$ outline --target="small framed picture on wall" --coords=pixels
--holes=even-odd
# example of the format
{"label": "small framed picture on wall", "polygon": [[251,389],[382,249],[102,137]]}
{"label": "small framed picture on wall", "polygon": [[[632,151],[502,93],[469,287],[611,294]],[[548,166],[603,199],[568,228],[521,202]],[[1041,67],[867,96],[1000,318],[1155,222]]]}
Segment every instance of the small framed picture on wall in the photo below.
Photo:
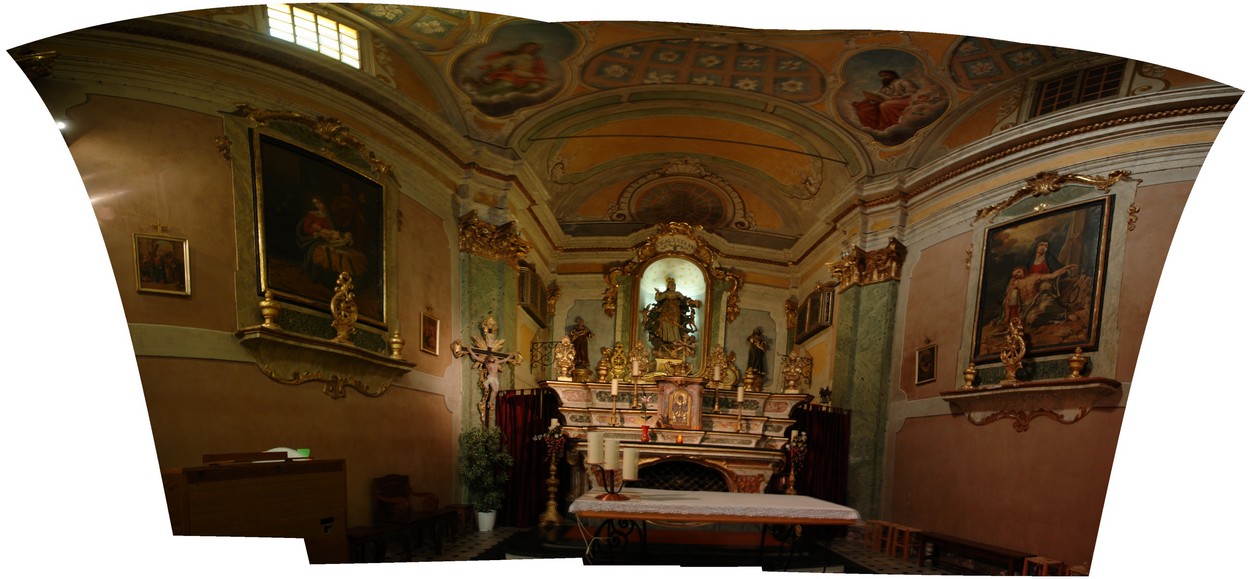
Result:
{"label": "small framed picture on wall", "polygon": [[156,235],[135,233],[133,237],[137,291],[144,293],[153,293],[186,296],[190,295],[190,274],[189,247],[186,239]]}
{"label": "small framed picture on wall", "polygon": [[439,329],[440,321],[432,316],[423,312],[421,315],[421,326],[420,347],[421,351],[434,355],[438,355],[439,351]]}
{"label": "small framed picture on wall", "polygon": [[936,377],[935,369],[936,363],[936,344],[931,344],[918,349],[916,353],[915,368],[915,384],[919,385],[935,381]]}

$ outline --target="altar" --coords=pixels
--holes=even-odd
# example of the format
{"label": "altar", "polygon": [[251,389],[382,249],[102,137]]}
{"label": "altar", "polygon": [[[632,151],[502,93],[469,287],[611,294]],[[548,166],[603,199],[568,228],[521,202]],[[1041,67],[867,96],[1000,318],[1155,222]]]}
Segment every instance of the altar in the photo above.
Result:
{"label": "altar", "polygon": [[[810,401],[811,395],[708,387],[704,378],[688,376],[654,376],[651,383],[617,383],[617,394],[613,396],[611,383],[552,380],[541,383],[559,396],[565,434],[574,439],[574,459],[581,464],[586,455],[588,432],[602,432],[605,439],[618,441],[620,450],[638,449],[640,469],[676,461],[684,461],[714,472],[724,479],[724,490],[742,493],[763,493],[774,476],[781,473],[786,464],[786,444],[795,421],[791,416],[795,408]],[[589,486],[583,479],[582,488]]]}

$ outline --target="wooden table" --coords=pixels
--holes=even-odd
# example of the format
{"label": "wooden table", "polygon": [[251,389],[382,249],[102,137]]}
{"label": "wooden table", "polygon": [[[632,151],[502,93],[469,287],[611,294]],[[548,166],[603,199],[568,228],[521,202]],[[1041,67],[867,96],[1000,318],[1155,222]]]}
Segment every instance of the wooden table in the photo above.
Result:
{"label": "wooden table", "polygon": [[573,502],[568,510],[579,519],[594,519],[603,521],[595,531],[595,540],[588,542],[588,548],[594,555],[596,548],[610,556],[625,549],[633,533],[638,531],[644,555],[646,551],[646,522],[683,524],[702,523],[720,523],[761,525],[761,556],[767,525],[780,525],[792,531],[787,536],[793,553],[793,540],[799,538],[803,525],[851,525],[860,518],[856,509],[807,496],[797,495],[646,489],[628,488],[622,493],[630,500],[610,501],[596,499],[603,491],[596,488]]}

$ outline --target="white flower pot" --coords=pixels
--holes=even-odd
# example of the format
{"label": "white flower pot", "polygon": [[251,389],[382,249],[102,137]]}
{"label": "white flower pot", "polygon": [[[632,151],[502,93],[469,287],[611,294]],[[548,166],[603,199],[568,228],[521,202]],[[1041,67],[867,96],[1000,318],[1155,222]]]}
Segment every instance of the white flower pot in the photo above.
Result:
{"label": "white flower pot", "polygon": [[496,511],[490,511],[488,512],[476,512],[477,521],[478,532],[488,532],[494,529],[496,518]]}

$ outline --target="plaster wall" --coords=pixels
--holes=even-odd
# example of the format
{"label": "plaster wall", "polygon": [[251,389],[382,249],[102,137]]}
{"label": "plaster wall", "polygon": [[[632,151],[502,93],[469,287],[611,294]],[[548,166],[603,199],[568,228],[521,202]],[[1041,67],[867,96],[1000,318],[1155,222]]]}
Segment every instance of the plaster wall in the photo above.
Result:
{"label": "plaster wall", "polygon": [[[452,415],[438,386],[450,360],[445,344],[439,357],[420,353],[416,343],[419,311],[450,312],[449,276],[431,273],[450,271],[448,245],[441,219],[411,200],[401,204],[408,221],[398,241],[401,328],[411,328],[406,357],[418,362],[417,378],[404,377],[428,391],[396,386],[379,398],[367,398],[351,390],[345,399],[334,400],[323,394],[317,383],[289,387],[265,378],[231,335],[237,327],[233,280],[236,269],[235,220],[229,162],[216,150],[213,139],[223,133],[220,118],[157,103],[93,95],[70,111],[74,129],[67,138],[97,216],[132,333],[159,465],[163,469],[197,465],[207,453],[260,451],[279,446],[311,449],[315,457],[347,460],[348,525],[370,524],[370,479],[389,473],[409,474],[416,489],[433,492],[445,503],[454,502]],[[136,292],[132,233],[153,233],[157,222],[167,227],[159,233],[189,240],[192,295],[187,297]],[[203,349],[192,338],[218,345]],[[156,335],[173,336],[173,340],[152,340]]]}

